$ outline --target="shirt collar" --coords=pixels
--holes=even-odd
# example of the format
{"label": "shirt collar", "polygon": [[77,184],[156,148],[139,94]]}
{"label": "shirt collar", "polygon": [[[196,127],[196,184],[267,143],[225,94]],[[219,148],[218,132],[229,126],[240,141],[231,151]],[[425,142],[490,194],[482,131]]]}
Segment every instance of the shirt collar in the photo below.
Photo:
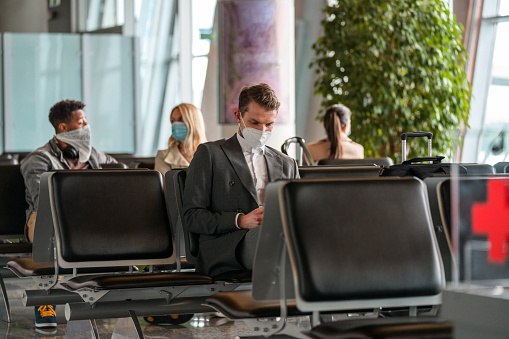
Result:
{"label": "shirt collar", "polygon": [[[241,147],[243,152],[254,153],[255,153],[253,148],[250,146],[248,144],[244,138],[237,132],[237,138]],[[265,146],[264,144],[261,148],[262,154],[265,154]]]}

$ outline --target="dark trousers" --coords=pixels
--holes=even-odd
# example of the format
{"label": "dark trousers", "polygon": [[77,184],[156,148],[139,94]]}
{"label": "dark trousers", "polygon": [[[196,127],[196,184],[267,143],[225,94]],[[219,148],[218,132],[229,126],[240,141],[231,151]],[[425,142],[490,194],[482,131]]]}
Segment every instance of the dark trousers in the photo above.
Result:
{"label": "dark trousers", "polygon": [[238,244],[236,251],[236,256],[238,261],[248,270],[253,270],[253,265],[254,257],[259,236],[260,227],[259,226],[249,230],[246,234],[242,241]]}

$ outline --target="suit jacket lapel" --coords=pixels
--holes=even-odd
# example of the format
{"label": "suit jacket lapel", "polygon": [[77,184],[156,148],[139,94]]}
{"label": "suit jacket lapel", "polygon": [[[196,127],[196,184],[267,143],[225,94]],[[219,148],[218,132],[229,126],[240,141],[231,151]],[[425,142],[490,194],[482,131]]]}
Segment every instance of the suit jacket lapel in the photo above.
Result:
{"label": "suit jacket lapel", "polygon": [[283,160],[278,154],[268,147],[265,147],[265,157],[267,166],[268,180],[270,182],[283,178]]}
{"label": "suit jacket lapel", "polygon": [[249,191],[251,195],[256,202],[258,201],[256,191],[251,173],[248,166],[243,153],[240,145],[238,142],[236,134],[229,139],[221,146],[225,154],[229,160],[236,173],[240,179],[245,188]]}

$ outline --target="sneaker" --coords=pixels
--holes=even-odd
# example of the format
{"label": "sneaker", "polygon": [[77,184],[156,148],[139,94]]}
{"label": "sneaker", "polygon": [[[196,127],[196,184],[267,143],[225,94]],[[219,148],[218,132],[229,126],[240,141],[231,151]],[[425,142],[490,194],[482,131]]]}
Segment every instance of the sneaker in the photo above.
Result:
{"label": "sneaker", "polygon": [[35,307],[35,326],[38,328],[43,328],[56,327],[57,325],[55,309],[56,305],[42,305],[44,306]]}
{"label": "sneaker", "polygon": [[36,328],[35,330],[38,334],[37,338],[42,339],[56,339],[57,329],[56,327],[51,327],[53,328]]}

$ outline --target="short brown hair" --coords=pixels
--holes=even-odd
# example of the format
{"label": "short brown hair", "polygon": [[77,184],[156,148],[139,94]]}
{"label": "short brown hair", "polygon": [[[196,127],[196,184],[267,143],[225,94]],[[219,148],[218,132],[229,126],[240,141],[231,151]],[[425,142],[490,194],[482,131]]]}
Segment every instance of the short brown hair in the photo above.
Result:
{"label": "short brown hair", "polygon": [[241,92],[239,96],[239,110],[243,116],[247,110],[248,105],[253,101],[265,109],[269,111],[278,110],[280,106],[280,102],[278,100],[275,92],[268,84],[264,83],[259,84],[242,88]]}

